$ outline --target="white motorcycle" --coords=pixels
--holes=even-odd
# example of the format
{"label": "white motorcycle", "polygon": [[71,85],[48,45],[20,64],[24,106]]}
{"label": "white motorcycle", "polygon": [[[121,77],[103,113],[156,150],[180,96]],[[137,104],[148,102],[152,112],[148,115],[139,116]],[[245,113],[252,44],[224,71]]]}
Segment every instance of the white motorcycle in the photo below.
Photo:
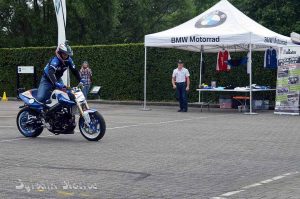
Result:
{"label": "white motorcycle", "polygon": [[79,86],[78,87],[68,88],[65,90],[54,90],[51,95],[50,99],[43,103],[36,101],[37,89],[31,89],[18,95],[25,104],[19,108],[22,108],[18,114],[16,122],[20,133],[26,137],[36,137],[40,135],[45,127],[51,132],[56,135],[63,134],[73,134],[76,126],[75,115],[78,111],[80,116],[78,123],[81,134],[89,141],[97,141],[103,138],[106,130],[106,126],[105,121],[101,114],[96,110],[90,109],[84,96]]}

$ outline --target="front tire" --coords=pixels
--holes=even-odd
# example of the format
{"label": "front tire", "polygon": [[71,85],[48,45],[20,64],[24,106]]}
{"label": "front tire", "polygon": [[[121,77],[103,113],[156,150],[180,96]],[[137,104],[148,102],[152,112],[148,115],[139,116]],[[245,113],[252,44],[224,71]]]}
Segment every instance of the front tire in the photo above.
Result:
{"label": "front tire", "polygon": [[38,117],[38,114],[29,108],[28,107],[21,109],[18,114],[16,121],[18,129],[23,136],[28,137],[37,137],[42,133],[43,129],[42,125],[41,127],[41,122]]}
{"label": "front tire", "polygon": [[[103,138],[104,135],[106,130],[106,124],[104,119],[102,115],[98,112],[91,112],[93,113],[89,113],[91,121],[91,125],[90,123],[91,128],[90,128],[86,125],[83,117],[81,116],[80,115],[79,124],[79,129],[83,137],[90,141],[98,141]],[[90,129],[93,128],[95,129]]]}

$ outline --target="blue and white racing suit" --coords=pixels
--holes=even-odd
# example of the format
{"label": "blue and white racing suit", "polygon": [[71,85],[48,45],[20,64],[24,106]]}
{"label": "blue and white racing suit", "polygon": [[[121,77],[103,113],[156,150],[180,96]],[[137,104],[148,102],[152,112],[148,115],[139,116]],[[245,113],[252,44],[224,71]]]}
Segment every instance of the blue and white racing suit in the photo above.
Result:
{"label": "blue and white racing suit", "polygon": [[69,68],[79,82],[81,80],[80,75],[78,71],[75,67],[75,65],[71,57],[67,58],[69,59],[63,62],[56,56],[49,61],[49,62],[46,66],[45,66],[43,75],[40,82],[37,95],[37,100],[44,103],[46,100],[50,98],[52,90],[56,89],[55,88],[55,83],[58,82],[62,84],[63,84],[61,77],[63,76],[64,71],[68,69]]}

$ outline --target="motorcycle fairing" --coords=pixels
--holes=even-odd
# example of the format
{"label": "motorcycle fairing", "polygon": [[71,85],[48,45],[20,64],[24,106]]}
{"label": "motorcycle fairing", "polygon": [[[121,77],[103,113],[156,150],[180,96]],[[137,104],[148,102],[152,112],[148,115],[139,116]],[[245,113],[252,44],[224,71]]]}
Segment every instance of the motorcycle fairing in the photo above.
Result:
{"label": "motorcycle fairing", "polygon": [[37,89],[31,89],[33,90],[29,90],[19,94],[20,99],[27,105],[31,108],[37,110],[42,110],[44,105],[40,102],[39,103],[36,99],[37,93]]}
{"label": "motorcycle fairing", "polygon": [[57,98],[59,103],[63,105],[70,106],[68,107],[75,105],[76,105],[76,103],[72,101],[71,101],[68,99],[62,94],[57,94]]}
{"label": "motorcycle fairing", "polygon": [[50,99],[51,99],[51,103],[46,105],[49,107],[51,107],[59,103],[63,105],[69,106],[69,107],[77,104],[71,100],[70,99],[67,93],[57,89],[55,89],[52,93]]}

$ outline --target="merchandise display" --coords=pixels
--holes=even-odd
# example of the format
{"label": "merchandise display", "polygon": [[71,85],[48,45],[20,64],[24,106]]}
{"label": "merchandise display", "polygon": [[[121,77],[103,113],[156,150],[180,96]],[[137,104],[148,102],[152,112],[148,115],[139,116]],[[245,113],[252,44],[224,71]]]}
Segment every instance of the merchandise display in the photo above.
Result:
{"label": "merchandise display", "polygon": [[228,60],[232,59],[230,58],[230,54],[227,50],[223,49],[222,50],[218,52],[217,60],[217,64],[216,69],[218,72],[225,72],[230,71],[231,68],[229,64],[228,65]]}
{"label": "merchandise display", "polygon": [[276,69],[278,65],[277,54],[277,53],[276,49],[272,48],[270,48],[265,51],[264,60],[264,66],[265,68]]}

